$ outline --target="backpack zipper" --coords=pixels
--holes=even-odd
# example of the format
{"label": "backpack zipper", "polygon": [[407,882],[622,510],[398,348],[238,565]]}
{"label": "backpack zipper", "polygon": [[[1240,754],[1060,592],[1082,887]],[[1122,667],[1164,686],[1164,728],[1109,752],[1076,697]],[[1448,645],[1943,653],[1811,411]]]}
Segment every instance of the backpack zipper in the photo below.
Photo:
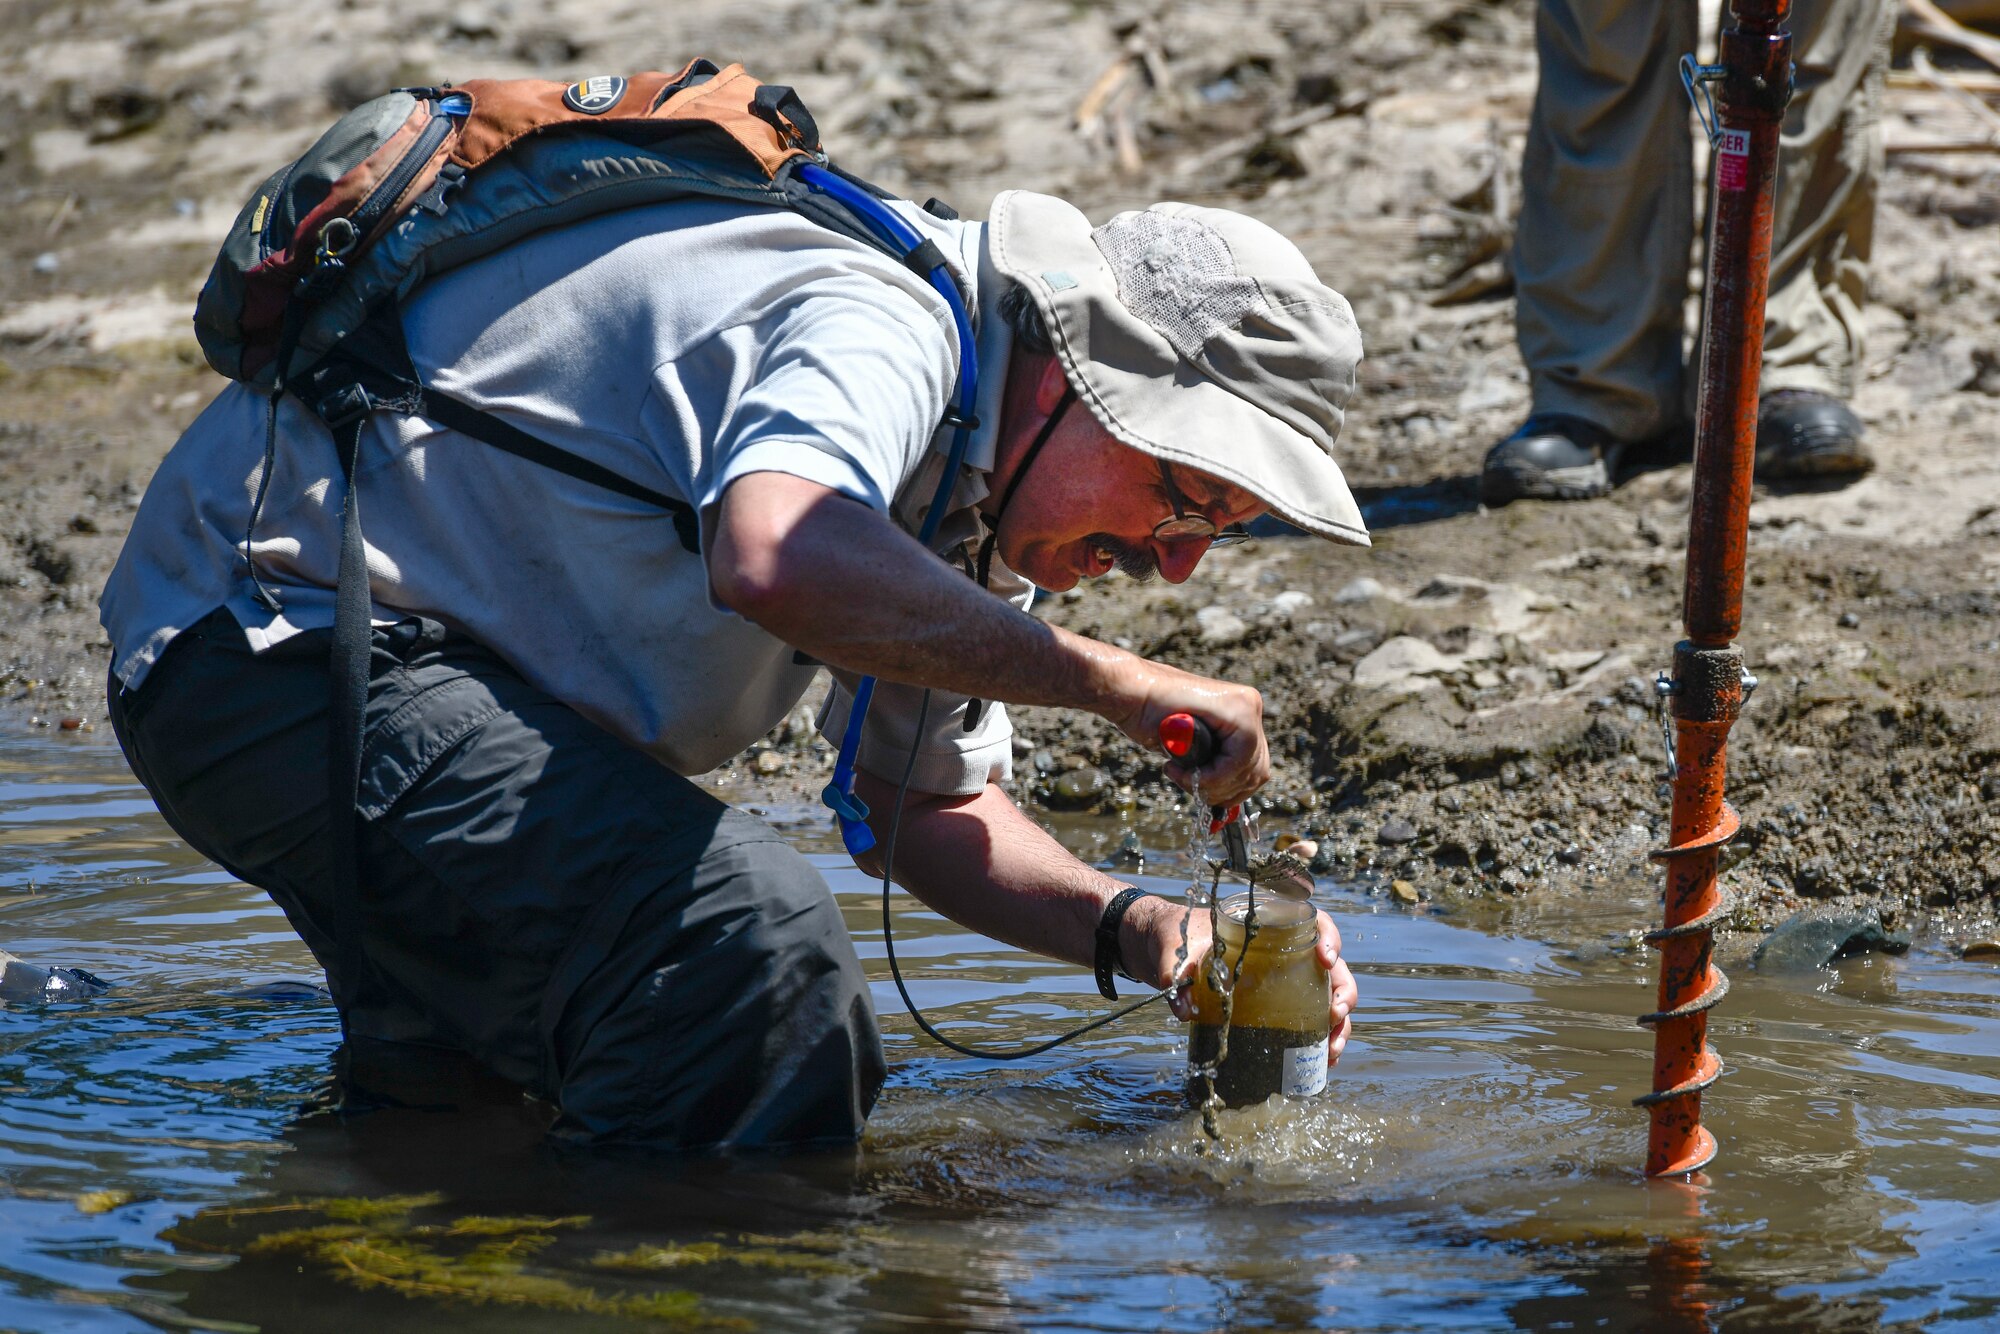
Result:
{"label": "backpack zipper", "polygon": [[393,206],[451,131],[453,124],[452,116],[434,107],[431,119],[424,127],[415,143],[349,218],[357,234],[365,240],[378,222]]}

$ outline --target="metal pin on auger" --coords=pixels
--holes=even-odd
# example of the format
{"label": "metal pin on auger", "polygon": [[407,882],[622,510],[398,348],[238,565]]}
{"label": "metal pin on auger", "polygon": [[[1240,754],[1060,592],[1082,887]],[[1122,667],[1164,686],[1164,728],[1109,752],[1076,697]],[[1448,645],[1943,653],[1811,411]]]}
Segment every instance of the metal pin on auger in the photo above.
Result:
{"label": "metal pin on auger", "polygon": [[1673,672],[1660,689],[1673,714],[1671,843],[1652,856],[1666,865],[1664,925],[1644,938],[1661,952],[1657,1008],[1639,1021],[1655,1030],[1653,1092],[1635,1100],[1651,1117],[1645,1173],[1653,1177],[1693,1172],[1713,1159],[1717,1141],[1700,1123],[1702,1094],[1720,1074],[1720,1058],[1707,1041],[1707,1013],[1728,993],[1728,979],[1712,962],[1714,927],[1732,907],[1717,882],[1721,849],[1737,834],[1741,822],[1724,797],[1727,736],[1755,679],[1743,670],[1741,650],[1733,642],[1740,629],[1773,213],[1773,184],[1780,127],[1791,92],[1790,0],[1732,0],[1732,24],[1721,33],[1719,65],[1695,68],[1701,88],[1716,88],[1711,136],[1715,154],[1684,609],[1685,640],[1676,647]]}

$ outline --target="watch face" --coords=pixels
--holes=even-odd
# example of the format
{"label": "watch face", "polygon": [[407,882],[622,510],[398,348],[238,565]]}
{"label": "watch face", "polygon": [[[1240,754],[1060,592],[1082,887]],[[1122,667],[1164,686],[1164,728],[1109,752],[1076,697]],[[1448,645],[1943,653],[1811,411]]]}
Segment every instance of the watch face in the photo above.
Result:
{"label": "watch face", "polygon": [[563,94],[563,103],[577,112],[594,115],[603,114],[616,106],[625,94],[629,82],[623,76],[595,76],[567,86]]}

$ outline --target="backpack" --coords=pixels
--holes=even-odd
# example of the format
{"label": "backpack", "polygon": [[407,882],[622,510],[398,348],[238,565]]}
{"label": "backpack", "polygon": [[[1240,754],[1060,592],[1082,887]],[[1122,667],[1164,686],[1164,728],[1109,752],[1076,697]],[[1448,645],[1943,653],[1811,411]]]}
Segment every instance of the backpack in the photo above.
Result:
{"label": "backpack", "polygon": [[[695,196],[783,207],[890,255],[929,281],[952,308],[960,346],[960,380],[944,424],[955,427],[951,456],[925,526],[933,530],[969,439],[977,373],[966,301],[941,250],[882,205],[889,196],[832,165],[820,145],[815,121],[791,88],[761,83],[738,66],[696,59],[678,72],[594,77],[570,84],[524,78],[396,90],[349,111],[296,160],[265,180],[234,220],[196,304],[195,332],[208,364],[226,377],[269,391],[265,455],[243,547],[255,597],[272,612],[280,603],[257,574],[251,543],[273,469],[277,400],[292,392],[331,428],[345,486],[335,604],[329,758],[329,830],[336,895],[343,917],[360,912],[356,805],[368,677],[370,604],[354,466],[366,420],[375,410],[421,415],[474,439],[667,511],[686,550],[699,549],[699,521],[691,505],[630,480],[422,384],[404,346],[398,304],[426,280],[537,232],[610,211]],[[852,757],[867,704],[862,691],[829,795],[848,830],[866,812],[853,796]],[[347,975],[368,965],[358,952],[358,921],[336,930]],[[957,216],[933,199],[924,207],[943,217]]]}

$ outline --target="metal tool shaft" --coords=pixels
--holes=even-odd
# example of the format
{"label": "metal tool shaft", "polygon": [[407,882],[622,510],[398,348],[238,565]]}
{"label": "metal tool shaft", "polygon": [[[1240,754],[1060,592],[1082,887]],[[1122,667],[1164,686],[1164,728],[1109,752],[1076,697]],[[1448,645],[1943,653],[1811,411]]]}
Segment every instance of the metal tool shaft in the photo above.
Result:
{"label": "metal tool shaft", "polygon": [[1672,693],[1676,741],[1671,844],[1653,855],[1667,864],[1664,925],[1646,938],[1662,951],[1656,1010],[1640,1021],[1655,1028],[1654,1092],[1637,1100],[1651,1115],[1645,1174],[1659,1176],[1695,1171],[1714,1157],[1717,1142],[1701,1124],[1702,1093],[1720,1073],[1720,1059],[1707,1042],[1707,1012],[1727,993],[1727,979],[1712,963],[1713,927],[1730,908],[1716,881],[1720,851],[1739,829],[1737,816],[1724,799],[1727,735],[1742,705],[1745,676],[1734,640],[1740,630],[1773,217],[1773,189],[1780,129],[1791,91],[1790,0],[1732,0],[1732,22],[1720,36],[1720,66],[1696,73],[1717,83],[1713,181],[1684,608],[1685,641],[1676,648]]}

